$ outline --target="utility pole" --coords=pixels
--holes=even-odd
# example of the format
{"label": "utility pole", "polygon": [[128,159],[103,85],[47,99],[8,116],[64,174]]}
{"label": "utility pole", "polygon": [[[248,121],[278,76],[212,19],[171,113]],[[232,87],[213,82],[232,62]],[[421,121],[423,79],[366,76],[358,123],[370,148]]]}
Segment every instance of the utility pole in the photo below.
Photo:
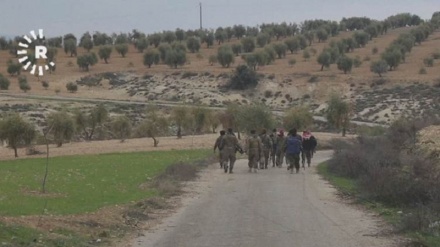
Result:
{"label": "utility pole", "polygon": [[200,1],[199,5],[200,9],[200,30],[204,29],[202,27],[202,4]]}

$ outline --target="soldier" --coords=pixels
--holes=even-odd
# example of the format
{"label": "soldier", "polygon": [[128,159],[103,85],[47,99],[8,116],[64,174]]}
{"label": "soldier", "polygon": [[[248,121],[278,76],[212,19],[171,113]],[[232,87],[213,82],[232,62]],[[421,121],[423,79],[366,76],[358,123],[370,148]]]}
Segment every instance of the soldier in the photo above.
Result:
{"label": "soldier", "polygon": [[271,135],[270,133],[270,137],[272,142],[272,149],[271,147],[270,157],[272,161],[273,167],[275,167],[276,148],[277,131],[276,129],[273,129]]}
{"label": "soldier", "polygon": [[284,156],[284,149],[283,149],[286,138],[284,135],[284,131],[282,130],[280,130],[276,140],[276,163],[277,167],[282,167]]}
{"label": "soldier", "polygon": [[[239,146],[238,140],[235,136],[232,129],[230,127],[227,134],[223,137],[221,146],[223,147],[222,150],[223,151],[222,158],[223,162],[223,166],[225,173],[227,173],[229,168],[229,173],[232,173],[235,161],[236,161],[236,155],[237,147],[241,149],[240,144]],[[228,165],[229,162],[229,166]]]}
{"label": "soldier", "polygon": [[302,148],[303,146],[302,155],[302,167],[305,168],[305,164],[306,160],[309,168],[311,164],[311,160],[315,151],[316,145],[317,147],[317,142],[316,138],[312,135],[310,131],[306,130],[307,131],[303,131],[302,140]]}
{"label": "soldier", "polygon": [[286,154],[286,159],[288,164],[288,168],[287,168],[292,174],[293,172],[294,167],[295,169],[297,174],[299,172],[300,164],[299,165],[300,159],[300,154],[302,150],[302,143],[301,136],[297,135],[297,131],[294,127],[294,129],[290,130],[284,146],[283,147],[284,150]]}
{"label": "soldier", "polygon": [[261,151],[262,153],[262,144],[260,138],[256,135],[256,131],[255,130],[251,130],[250,132],[251,136],[247,139],[246,144],[249,163],[248,162],[249,168],[249,172],[251,172],[253,167],[255,173],[257,172],[258,160],[259,162]]}
{"label": "soldier", "polygon": [[223,130],[220,131],[220,135],[216,140],[216,141],[214,145],[214,152],[215,154],[217,147],[219,150],[219,159],[220,167],[223,168],[222,157],[222,153],[223,147],[219,146],[222,145],[222,140],[225,135],[226,132]]}
{"label": "soldier", "polygon": [[273,146],[273,144],[272,140],[267,133],[266,129],[263,129],[260,135],[260,139],[262,143],[262,153],[260,156],[260,169],[267,169],[268,167],[270,152]]}

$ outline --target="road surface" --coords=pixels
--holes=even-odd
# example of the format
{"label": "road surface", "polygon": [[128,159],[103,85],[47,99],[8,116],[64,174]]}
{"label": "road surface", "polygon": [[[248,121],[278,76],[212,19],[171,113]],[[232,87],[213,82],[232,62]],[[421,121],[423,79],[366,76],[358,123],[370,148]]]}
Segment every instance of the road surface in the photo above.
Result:
{"label": "road surface", "polygon": [[351,247],[394,246],[396,240],[381,233],[381,221],[373,215],[342,202],[335,194],[335,190],[318,176],[315,169],[316,164],[329,158],[332,153],[328,151],[317,152],[311,168],[307,168],[298,174],[289,174],[285,168],[273,168],[266,170],[261,170],[256,174],[247,172],[247,163],[244,159],[238,161],[234,174],[225,174],[215,165],[203,172],[200,181],[196,182],[194,196],[184,201],[184,206],[160,225],[148,231],[141,237],[134,240],[131,246],[136,247],[206,247],[211,246],[226,247],[285,247],[289,246],[302,247]]}

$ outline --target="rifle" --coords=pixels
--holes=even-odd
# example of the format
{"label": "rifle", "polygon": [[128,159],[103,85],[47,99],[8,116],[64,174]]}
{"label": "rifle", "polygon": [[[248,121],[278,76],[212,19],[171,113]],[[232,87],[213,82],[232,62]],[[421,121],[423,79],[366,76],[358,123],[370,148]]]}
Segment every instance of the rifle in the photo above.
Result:
{"label": "rifle", "polygon": [[245,151],[241,148],[242,147],[237,144],[235,147],[235,152],[237,152],[237,151],[241,154],[245,153],[243,152]]}

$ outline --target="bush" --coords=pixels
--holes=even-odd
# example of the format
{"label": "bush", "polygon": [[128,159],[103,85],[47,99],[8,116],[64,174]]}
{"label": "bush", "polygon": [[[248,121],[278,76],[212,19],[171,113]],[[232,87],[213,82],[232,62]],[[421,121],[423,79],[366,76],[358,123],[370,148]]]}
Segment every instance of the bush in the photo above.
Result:
{"label": "bush", "polygon": [[160,53],[157,49],[153,48],[147,50],[144,55],[143,64],[149,68],[151,68],[152,65],[155,64],[157,65],[160,61]]}
{"label": "bush", "polygon": [[0,90],[8,90],[10,83],[9,79],[5,77],[0,73]]}
{"label": "bush", "polygon": [[432,53],[432,58],[435,59],[440,59],[440,51],[437,51]]}
{"label": "bush", "polygon": [[49,86],[49,83],[48,82],[44,80],[44,81],[41,82],[41,83],[43,87],[43,88],[47,90]]}
{"label": "bush", "polygon": [[421,69],[420,67],[419,74],[427,74],[427,70],[423,67]]}
{"label": "bush", "polygon": [[77,84],[73,82],[70,82],[66,84],[66,88],[70,93],[74,93],[77,92],[78,88]]}
{"label": "bush", "polygon": [[264,97],[266,98],[270,98],[274,95],[273,94],[271,90],[266,90],[264,93]]}
{"label": "bush", "polygon": [[31,90],[31,89],[30,85],[29,85],[26,77],[24,76],[20,76],[18,79],[19,84],[19,88],[24,92],[26,93],[27,91]]}
{"label": "bush", "polygon": [[209,60],[209,64],[212,66],[218,62],[218,60],[216,55],[210,55]]}
{"label": "bush", "polygon": [[434,58],[430,57],[428,57],[423,60],[425,66],[429,67],[433,67],[434,65]]}
{"label": "bush", "polygon": [[378,51],[379,51],[377,47],[374,47],[372,50],[372,54],[374,55],[378,53]]}
{"label": "bush", "polygon": [[289,59],[288,63],[291,67],[292,66],[296,64],[296,59],[295,58],[290,58],[292,59]]}
{"label": "bush", "polygon": [[255,71],[252,70],[252,69],[245,65],[241,65],[236,68],[235,73],[232,77],[228,86],[232,89],[245,90],[243,89],[251,88],[255,87],[258,83],[258,77]]}
{"label": "bush", "polygon": [[217,59],[220,64],[224,67],[228,68],[230,65],[230,64],[234,63],[234,54],[230,46],[228,45],[224,45],[220,47],[219,48],[217,54]]}
{"label": "bush", "polygon": [[353,64],[355,68],[359,68],[362,64],[362,62],[359,56],[356,56],[353,60]]}

